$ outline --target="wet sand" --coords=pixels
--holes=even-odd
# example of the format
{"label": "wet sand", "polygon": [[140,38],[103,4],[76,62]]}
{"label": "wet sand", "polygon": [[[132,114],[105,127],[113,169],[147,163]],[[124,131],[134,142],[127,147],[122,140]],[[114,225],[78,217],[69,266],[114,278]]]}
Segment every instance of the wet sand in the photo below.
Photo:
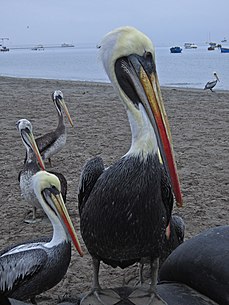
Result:
{"label": "wet sand", "polygon": [[[49,236],[53,230],[46,217],[39,223],[29,225],[23,222],[26,215],[31,208],[21,197],[18,180],[18,174],[22,166],[25,153],[25,149],[15,125],[17,120],[25,118],[31,121],[35,138],[55,128],[57,124],[57,115],[51,99],[51,93],[59,88],[64,94],[65,100],[74,123],[73,129],[67,121],[68,133],[67,143],[64,149],[52,158],[52,170],[61,172],[66,178],[68,182],[67,207],[74,224],[80,236],[77,203],[77,195],[79,179],[82,167],[86,161],[96,155],[102,156],[107,167],[128,151],[131,139],[129,124],[126,113],[110,84],[34,79],[24,79],[0,77],[0,104],[1,108],[0,133],[0,142],[1,146],[0,159],[1,232],[0,249],[15,243],[41,236]],[[174,208],[175,212],[182,216],[186,224],[186,240],[207,228],[229,224],[229,144],[229,91],[218,91],[212,92],[194,89],[162,88],[162,93],[172,132],[174,147],[184,200],[184,207],[180,209]],[[90,289],[92,276],[91,265],[91,259],[80,237],[86,255],[82,259],[73,248],[71,266],[64,278],[56,287],[37,297],[38,304],[56,304],[65,297],[74,297]],[[102,264],[100,279],[102,287],[115,287],[123,284],[123,277],[127,279],[137,276],[136,266],[124,270],[111,268]],[[38,215],[43,217],[41,210]]]}

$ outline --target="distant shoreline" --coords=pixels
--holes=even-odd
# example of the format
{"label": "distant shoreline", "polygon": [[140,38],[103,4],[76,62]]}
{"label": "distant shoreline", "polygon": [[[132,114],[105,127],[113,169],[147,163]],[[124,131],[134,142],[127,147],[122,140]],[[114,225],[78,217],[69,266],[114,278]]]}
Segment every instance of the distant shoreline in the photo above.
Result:
{"label": "distant shoreline", "polygon": [[[23,80],[43,81],[59,82],[68,83],[72,83],[89,86],[93,84],[95,86],[111,86],[111,84],[110,82],[100,81],[72,80],[57,79],[45,78],[28,77],[8,76],[1,76],[0,74],[0,80],[14,79]],[[177,86],[167,86],[161,85],[160,87],[164,90],[180,90],[194,92],[200,92],[204,91],[203,89],[199,88],[181,87]],[[229,90],[223,89],[218,89],[218,91],[217,88],[212,92],[209,91],[210,94],[218,93],[222,92],[223,93],[229,93]]]}

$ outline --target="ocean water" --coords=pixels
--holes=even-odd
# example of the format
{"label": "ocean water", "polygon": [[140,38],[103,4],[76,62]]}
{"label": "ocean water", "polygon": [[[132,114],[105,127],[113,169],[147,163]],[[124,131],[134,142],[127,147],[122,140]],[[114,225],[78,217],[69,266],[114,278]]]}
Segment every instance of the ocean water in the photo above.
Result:
{"label": "ocean water", "polygon": [[[99,51],[94,47],[82,47],[78,46],[73,48],[47,48],[43,51],[33,51],[30,49],[12,49],[8,52],[0,52],[0,76],[6,76],[53,79],[107,82],[109,81],[104,71],[98,55]],[[155,47],[157,70],[161,86],[167,86],[189,88],[203,88],[207,81],[214,79],[213,72],[216,71],[220,79],[216,87],[218,89],[225,90],[229,90],[229,53],[222,54],[218,49],[212,51],[208,51],[207,46],[203,46],[196,49],[183,49],[182,53],[178,54],[171,54],[168,47]]]}

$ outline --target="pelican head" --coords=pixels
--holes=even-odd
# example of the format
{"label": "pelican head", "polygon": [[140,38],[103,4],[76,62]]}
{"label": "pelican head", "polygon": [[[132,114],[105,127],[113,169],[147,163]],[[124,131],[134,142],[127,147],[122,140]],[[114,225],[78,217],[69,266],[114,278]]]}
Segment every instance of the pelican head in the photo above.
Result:
{"label": "pelican head", "polygon": [[23,142],[27,150],[32,149],[36,156],[39,164],[42,170],[46,169],[45,168],[45,166],[36,143],[35,139],[33,135],[32,128],[32,124],[26,119],[20,119],[16,124],[17,129],[19,132],[21,136]]}
{"label": "pelican head", "polygon": [[77,236],[71,220],[63,200],[61,192],[61,187],[59,179],[54,175],[45,171],[39,171],[34,175],[32,179],[33,187],[35,193],[43,209],[49,218],[53,225],[56,223],[56,216],[60,221],[64,229],[67,234],[71,239],[74,245],[81,256],[84,256]]}
{"label": "pelican head", "polygon": [[213,74],[217,80],[218,81],[220,81],[216,72],[213,72]]}
{"label": "pelican head", "polygon": [[70,123],[72,127],[74,126],[70,115],[67,107],[65,103],[62,91],[58,90],[57,90],[52,93],[52,99],[56,107],[58,112],[61,113],[61,106],[65,112]]}
{"label": "pelican head", "polygon": [[[152,141],[148,141],[145,150],[157,152],[161,161],[168,173],[176,200],[178,206],[182,206],[182,198],[179,181],[174,158],[170,129],[163,102],[156,70],[155,55],[155,51],[151,40],[141,32],[132,27],[123,27],[114,30],[106,35],[100,43],[99,48],[102,61],[106,72],[127,110],[132,130],[132,136],[134,130],[135,136],[138,140],[139,146],[145,145],[144,140],[146,143],[144,136],[145,132],[150,130]],[[141,138],[139,135],[141,132]]]}

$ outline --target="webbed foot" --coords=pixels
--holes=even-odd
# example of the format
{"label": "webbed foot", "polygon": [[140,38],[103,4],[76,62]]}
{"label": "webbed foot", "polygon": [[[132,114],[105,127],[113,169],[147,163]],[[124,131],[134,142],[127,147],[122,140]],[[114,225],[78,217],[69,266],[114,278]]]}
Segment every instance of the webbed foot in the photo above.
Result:
{"label": "webbed foot", "polygon": [[150,285],[142,285],[142,286],[135,288],[128,298],[133,304],[138,305],[143,305],[141,304],[148,305],[167,305],[167,304],[157,293]]}
{"label": "webbed foot", "polygon": [[104,289],[102,290],[94,289],[83,297],[80,303],[80,305],[114,305],[120,301],[120,297],[114,290],[110,289]]}

